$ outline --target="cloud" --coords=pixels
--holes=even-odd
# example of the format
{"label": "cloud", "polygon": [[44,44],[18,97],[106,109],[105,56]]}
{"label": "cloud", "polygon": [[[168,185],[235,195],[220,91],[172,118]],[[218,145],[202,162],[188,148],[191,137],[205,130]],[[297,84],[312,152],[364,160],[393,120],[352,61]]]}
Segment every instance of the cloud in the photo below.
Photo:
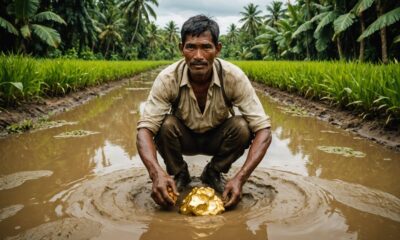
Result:
{"label": "cloud", "polygon": [[233,24],[240,25],[239,18],[240,20],[240,12],[243,11],[244,7],[250,3],[253,3],[260,6],[257,8],[265,14],[266,6],[272,2],[272,0],[216,0],[195,1],[181,0],[159,0],[159,6],[154,8],[157,14],[156,24],[163,28],[169,21],[173,20],[178,26],[180,28],[184,22],[190,17],[199,14],[203,14],[216,20],[220,27],[221,34],[226,34],[228,27],[232,22]]}

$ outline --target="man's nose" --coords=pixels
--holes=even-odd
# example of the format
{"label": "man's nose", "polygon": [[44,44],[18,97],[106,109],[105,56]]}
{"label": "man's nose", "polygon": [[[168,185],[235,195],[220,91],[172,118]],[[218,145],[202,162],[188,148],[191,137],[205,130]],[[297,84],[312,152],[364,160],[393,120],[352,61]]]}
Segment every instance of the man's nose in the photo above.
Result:
{"label": "man's nose", "polygon": [[197,59],[200,60],[204,58],[202,52],[202,50],[201,49],[197,49],[195,52],[194,58],[197,60]]}

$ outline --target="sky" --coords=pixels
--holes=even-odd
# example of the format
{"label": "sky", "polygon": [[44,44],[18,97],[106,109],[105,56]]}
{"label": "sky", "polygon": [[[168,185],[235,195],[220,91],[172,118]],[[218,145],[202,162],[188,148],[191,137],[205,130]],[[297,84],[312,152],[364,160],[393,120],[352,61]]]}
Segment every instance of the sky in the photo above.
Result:
{"label": "sky", "polygon": [[164,28],[167,22],[173,20],[179,26],[179,30],[184,22],[190,17],[199,14],[203,14],[213,18],[219,25],[221,34],[226,34],[228,27],[232,22],[238,26],[242,25],[239,21],[240,17],[240,12],[244,10],[244,6],[248,5],[249,3],[253,3],[259,6],[258,10],[262,10],[262,15],[266,15],[266,6],[270,4],[273,0],[202,0],[204,1],[196,0],[158,0],[159,6],[153,8],[157,15],[156,23],[159,27]]}

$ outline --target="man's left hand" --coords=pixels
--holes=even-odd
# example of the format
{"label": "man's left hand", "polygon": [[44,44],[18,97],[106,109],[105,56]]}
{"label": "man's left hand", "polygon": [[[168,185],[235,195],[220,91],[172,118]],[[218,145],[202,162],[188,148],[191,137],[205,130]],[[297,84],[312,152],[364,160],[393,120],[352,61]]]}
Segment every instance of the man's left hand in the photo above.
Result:
{"label": "man's left hand", "polygon": [[236,206],[240,201],[242,196],[242,189],[243,183],[238,177],[234,177],[227,182],[222,196],[225,204],[224,205],[225,208],[228,208]]}

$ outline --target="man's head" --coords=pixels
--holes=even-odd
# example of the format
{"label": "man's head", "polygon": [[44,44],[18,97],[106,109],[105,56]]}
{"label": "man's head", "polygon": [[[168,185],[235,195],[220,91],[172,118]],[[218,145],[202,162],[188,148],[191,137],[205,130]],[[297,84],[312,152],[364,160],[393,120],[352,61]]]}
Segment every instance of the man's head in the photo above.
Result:
{"label": "man's head", "polygon": [[214,59],[217,57],[221,50],[222,45],[218,42],[219,30],[218,24],[213,20],[203,15],[198,15],[188,19],[182,26],[181,35],[182,42],[179,46],[182,53],[189,68],[190,74],[193,78],[207,78],[211,76]]}

